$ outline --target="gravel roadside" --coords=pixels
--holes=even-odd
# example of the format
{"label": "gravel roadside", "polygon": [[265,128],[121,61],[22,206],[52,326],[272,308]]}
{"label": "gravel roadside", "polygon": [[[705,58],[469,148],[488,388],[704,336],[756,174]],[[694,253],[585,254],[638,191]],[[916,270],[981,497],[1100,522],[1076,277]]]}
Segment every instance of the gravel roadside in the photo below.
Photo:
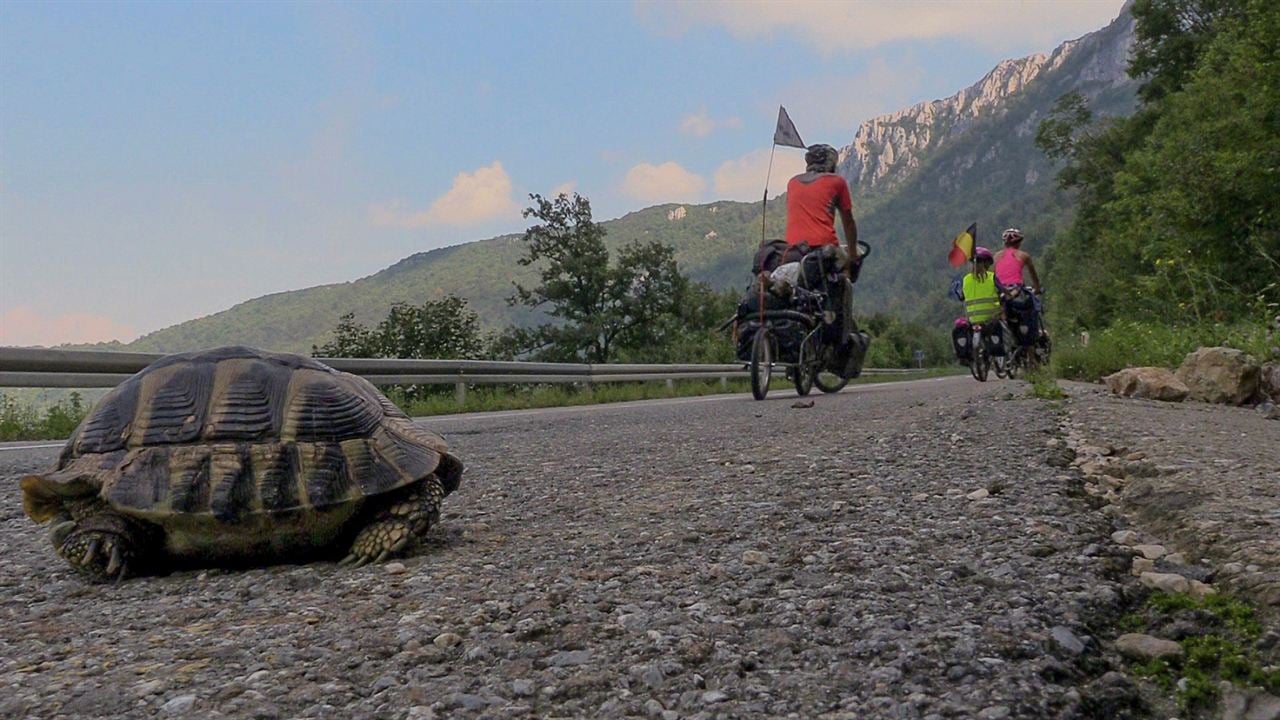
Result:
{"label": "gravel roadside", "polygon": [[1111,449],[1110,457],[1100,458],[1120,463],[1123,455],[1135,456],[1138,472],[1117,480],[1115,505],[1120,513],[1152,542],[1163,542],[1192,561],[1208,562],[1217,568],[1216,580],[1267,610],[1273,621],[1280,620],[1280,423],[1250,408],[1190,402],[1174,403],[1116,397],[1100,386],[1070,382],[1069,430],[1080,434],[1089,443]]}
{"label": "gravel roadside", "polygon": [[1109,522],[1073,493],[1075,472],[1046,466],[1046,441],[1058,433],[1061,419],[1051,404],[1022,398],[1024,385],[951,378],[859,388],[797,409],[788,396],[757,403],[741,397],[432,420],[468,465],[462,488],[445,501],[445,516],[428,553],[401,562],[351,571],[328,564],[271,567],[240,572],[185,572],[110,586],[87,586],[72,575],[21,511],[16,477],[51,463],[58,450],[0,452],[0,543],[0,716],[9,717],[675,717],[1019,718],[1120,716],[1129,691],[1097,655],[1089,624],[1118,604],[1123,591],[1108,547]]}

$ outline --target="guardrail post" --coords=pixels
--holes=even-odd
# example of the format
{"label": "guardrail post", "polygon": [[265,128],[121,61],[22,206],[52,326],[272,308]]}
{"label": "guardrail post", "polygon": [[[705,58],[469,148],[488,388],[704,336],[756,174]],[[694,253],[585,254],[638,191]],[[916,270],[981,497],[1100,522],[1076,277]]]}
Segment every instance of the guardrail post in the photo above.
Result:
{"label": "guardrail post", "polygon": [[719,379],[719,385],[722,390],[728,390],[728,377],[723,375]]}
{"label": "guardrail post", "polygon": [[674,379],[666,379],[666,386],[669,392],[674,392]]}
{"label": "guardrail post", "polygon": [[455,400],[458,405],[465,405],[467,392],[467,385],[464,379],[459,378],[455,384]]}

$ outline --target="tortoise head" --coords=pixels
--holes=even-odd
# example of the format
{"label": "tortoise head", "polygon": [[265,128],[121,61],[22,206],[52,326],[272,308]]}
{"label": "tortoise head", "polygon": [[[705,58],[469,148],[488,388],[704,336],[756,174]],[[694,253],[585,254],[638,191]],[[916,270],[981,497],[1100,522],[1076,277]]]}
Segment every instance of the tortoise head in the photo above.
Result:
{"label": "tortoise head", "polygon": [[91,498],[97,495],[99,489],[97,485],[81,473],[69,469],[44,474],[30,475],[21,478],[20,485],[23,497],[23,507],[26,514],[39,525],[57,516],[69,502]]}

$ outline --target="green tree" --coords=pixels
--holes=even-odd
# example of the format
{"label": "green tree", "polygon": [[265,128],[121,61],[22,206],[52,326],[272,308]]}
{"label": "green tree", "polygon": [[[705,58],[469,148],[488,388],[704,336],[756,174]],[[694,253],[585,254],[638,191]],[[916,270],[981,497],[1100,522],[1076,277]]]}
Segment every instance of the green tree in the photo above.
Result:
{"label": "green tree", "polygon": [[736,312],[740,293],[731,290],[717,291],[705,283],[691,282],[675,311],[660,317],[650,329],[651,343],[631,345],[619,352],[617,359],[624,362],[649,363],[729,363],[735,361],[735,354],[729,331],[720,327]]}
{"label": "green tree", "polygon": [[1247,19],[1228,18],[1220,21],[1221,31],[1205,46],[1196,68],[1185,74],[1180,90],[1163,98],[1160,117],[1144,142],[1130,153],[1115,179],[1115,197],[1102,207],[1110,221],[1099,235],[1100,242],[1118,249],[1135,262],[1129,267],[1145,315],[1165,321],[1222,321],[1280,303],[1280,86],[1280,5],[1256,0],[1248,4]]}
{"label": "green tree", "polygon": [[1193,71],[1205,49],[1216,36],[1224,22],[1244,19],[1247,0],[1136,0],[1130,10],[1136,19],[1134,48],[1129,70],[1131,76],[1146,80],[1138,95],[1146,102],[1152,103],[1180,90],[1185,80]]}
{"label": "green tree", "polygon": [[1138,0],[1134,5],[1137,40],[1129,74],[1145,79],[1139,112],[1123,120],[1090,124],[1086,106],[1078,98],[1064,97],[1037,133],[1037,144],[1052,157],[1067,159],[1059,183],[1076,191],[1077,207],[1073,223],[1055,239],[1049,285],[1071,291],[1057,294],[1050,306],[1055,326],[1100,329],[1119,319],[1179,324],[1257,317],[1256,311],[1277,303],[1277,210],[1280,134],[1276,48],[1280,40],[1276,4],[1261,0]]}
{"label": "green tree", "polygon": [[342,316],[331,341],[321,346],[313,346],[312,355],[322,357],[409,358],[420,359],[476,359],[484,354],[485,342],[476,313],[471,310],[464,299],[451,295],[439,300],[429,300],[418,306],[401,303],[393,303],[386,318],[372,330],[357,322],[352,314]]}
{"label": "green tree", "polygon": [[531,288],[515,283],[516,293],[508,302],[543,309],[557,321],[508,331],[501,344],[508,354],[557,361],[610,362],[622,351],[662,344],[665,318],[677,312],[688,290],[688,282],[677,268],[672,247],[658,242],[633,242],[620,249],[615,262],[611,263],[603,226],[593,221],[589,201],[575,192],[572,198],[562,194],[553,199],[531,194],[533,204],[523,214],[541,221],[527,229],[523,239],[527,247],[519,264],[538,267],[540,284]]}
{"label": "green tree", "polygon": [[1051,159],[1072,158],[1076,140],[1082,130],[1091,122],[1093,114],[1089,107],[1086,99],[1077,91],[1072,91],[1059,97],[1052,108],[1048,117],[1040,123],[1037,129],[1035,143]]}

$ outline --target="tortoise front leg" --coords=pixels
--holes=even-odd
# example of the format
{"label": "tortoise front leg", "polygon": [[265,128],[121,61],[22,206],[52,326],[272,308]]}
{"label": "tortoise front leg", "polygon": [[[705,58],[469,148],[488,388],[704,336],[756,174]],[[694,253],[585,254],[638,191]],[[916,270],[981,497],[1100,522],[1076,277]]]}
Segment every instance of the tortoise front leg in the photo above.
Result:
{"label": "tortoise front leg", "polygon": [[55,524],[50,531],[50,536],[59,554],[79,573],[96,582],[111,580],[120,580],[127,576],[131,568],[136,568],[144,538],[133,523],[117,513],[104,509],[74,521],[66,520]]}
{"label": "tortoise front leg", "polygon": [[371,562],[381,562],[392,556],[402,554],[424,539],[430,528],[438,521],[440,508],[444,495],[443,485],[432,474],[410,489],[408,493],[377,514],[373,520],[356,536],[349,553],[339,564],[358,567]]}

